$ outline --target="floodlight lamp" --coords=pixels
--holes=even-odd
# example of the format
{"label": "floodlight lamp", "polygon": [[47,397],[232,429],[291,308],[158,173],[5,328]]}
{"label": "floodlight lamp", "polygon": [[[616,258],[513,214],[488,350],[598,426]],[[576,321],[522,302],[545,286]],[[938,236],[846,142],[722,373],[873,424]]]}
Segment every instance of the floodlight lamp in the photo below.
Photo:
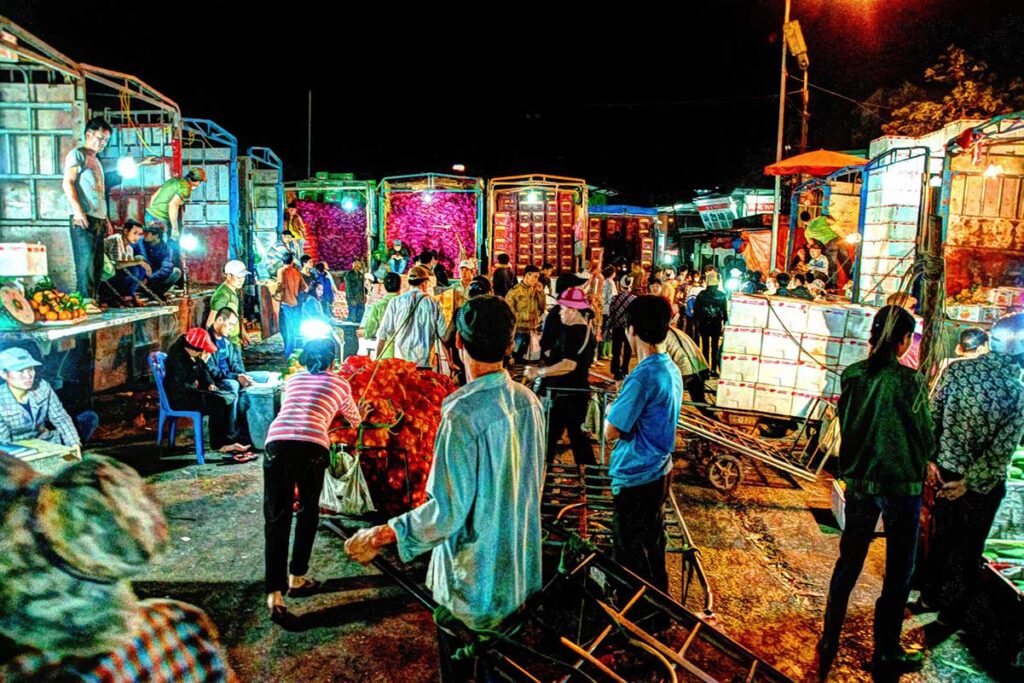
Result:
{"label": "floodlight lamp", "polygon": [[129,156],[118,158],[116,169],[119,176],[120,175],[122,179],[133,179],[137,177],[138,173],[138,167],[133,158]]}
{"label": "floodlight lamp", "polygon": [[189,252],[195,252],[199,247],[199,242],[195,235],[189,233],[181,234],[179,241],[179,246],[182,251]]}
{"label": "floodlight lamp", "polygon": [[330,337],[331,333],[331,326],[322,320],[315,318],[310,318],[303,321],[300,326],[300,333],[304,340],[308,341],[316,339],[325,339]]}

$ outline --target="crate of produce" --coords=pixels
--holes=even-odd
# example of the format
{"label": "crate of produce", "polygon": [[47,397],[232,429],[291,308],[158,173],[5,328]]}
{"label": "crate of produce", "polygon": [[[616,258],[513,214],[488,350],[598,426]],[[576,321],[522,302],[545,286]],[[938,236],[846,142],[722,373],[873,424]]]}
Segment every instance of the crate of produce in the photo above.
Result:
{"label": "crate of produce", "polygon": [[800,343],[801,335],[790,335],[783,331],[768,329],[763,334],[761,348],[761,356],[767,358],[797,361],[800,357]]}
{"label": "crate of produce", "polygon": [[754,404],[755,411],[778,415],[790,415],[792,407],[793,392],[792,388],[772,386],[758,383],[755,387]]}
{"label": "crate of produce", "polygon": [[801,346],[803,353],[800,360],[805,361],[813,360],[828,366],[834,366],[839,364],[843,338],[839,336],[826,336],[811,334],[806,334],[801,337]]}
{"label": "crate of produce", "polygon": [[722,352],[730,354],[753,355],[759,355],[761,351],[762,337],[762,330],[758,328],[727,326],[723,330]]}
{"label": "crate of produce", "polygon": [[852,305],[848,307],[847,323],[844,337],[850,339],[854,339],[866,341],[870,339],[871,329],[874,318],[877,314],[879,309],[872,307],[857,305]]}
{"label": "crate of produce", "polygon": [[792,403],[789,415],[801,419],[806,419],[819,420],[824,415],[825,404],[817,393],[804,391],[800,389],[797,389],[792,392]]}
{"label": "crate of produce", "polygon": [[839,365],[843,367],[847,367],[857,362],[867,359],[870,352],[869,342],[861,340],[848,338],[843,340],[842,349],[841,351]]}
{"label": "crate of produce", "polygon": [[797,380],[797,375],[800,365],[799,361],[794,361],[762,358],[759,365],[758,384],[791,389],[795,388]]}
{"label": "crate of produce", "polygon": [[806,330],[808,312],[811,306],[807,303],[786,298],[769,297],[768,329],[787,331],[795,335],[803,334]]}
{"label": "crate of produce", "polygon": [[801,362],[798,369],[795,389],[810,393],[817,395],[821,395],[825,390],[827,386],[829,373],[826,368],[816,362]]}
{"label": "crate of produce", "polygon": [[845,306],[822,304],[811,304],[808,312],[805,333],[829,337],[840,337],[844,336],[847,323],[848,311]]}
{"label": "crate of produce", "polygon": [[720,408],[727,408],[739,410],[752,410],[754,405],[755,384],[750,382],[736,382],[719,379],[716,396],[716,406]]}
{"label": "crate of produce", "polygon": [[720,379],[738,382],[756,383],[758,377],[760,358],[755,355],[730,354],[723,354],[721,360]]}
{"label": "crate of produce", "polygon": [[768,317],[768,303],[767,298],[743,295],[732,295],[729,306],[729,324],[734,326],[763,328],[767,325]]}

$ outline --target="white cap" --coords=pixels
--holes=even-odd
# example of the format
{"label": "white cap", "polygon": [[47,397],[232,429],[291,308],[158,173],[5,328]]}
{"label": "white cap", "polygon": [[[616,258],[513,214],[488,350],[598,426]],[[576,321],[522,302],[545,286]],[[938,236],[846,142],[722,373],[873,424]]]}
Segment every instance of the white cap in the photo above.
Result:
{"label": "white cap", "polygon": [[459,267],[460,269],[463,268],[472,270],[476,270],[476,265],[475,260],[471,259],[465,259],[460,262]]}
{"label": "white cap", "polygon": [[232,260],[225,263],[224,270],[225,274],[240,277],[247,276],[249,272],[242,261],[238,260]]}

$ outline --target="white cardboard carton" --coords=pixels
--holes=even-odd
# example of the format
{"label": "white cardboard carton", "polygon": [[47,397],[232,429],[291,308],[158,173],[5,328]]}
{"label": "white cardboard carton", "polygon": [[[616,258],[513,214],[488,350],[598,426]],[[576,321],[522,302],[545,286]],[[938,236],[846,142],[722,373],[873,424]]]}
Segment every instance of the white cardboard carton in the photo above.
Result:
{"label": "white cardboard carton", "polygon": [[824,411],[825,406],[816,393],[810,392],[805,392],[798,389],[792,392],[792,403],[790,415],[794,417],[801,418],[820,419]]}
{"label": "white cardboard carton", "polygon": [[761,351],[762,337],[762,330],[758,328],[752,328],[725,326],[723,332],[723,341],[722,352],[730,354],[751,355],[759,355]]}
{"label": "white cardboard carton", "polygon": [[846,338],[843,342],[840,358],[840,366],[846,367],[860,361],[867,359],[870,352],[869,342],[858,339]]}
{"label": "white cardboard carton", "polygon": [[842,337],[845,333],[848,315],[847,308],[839,305],[819,304],[810,304],[805,331],[806,333],[830,337]]}
{"label": "white cardboard carton", "polygon": [[754,404],[754,410],[762,412],[780,415],[790,415],[792,407],[792,389],[758,384],[755,389]]}
{"label": "white cardboard carton", "polygon": [[800,334],[794,335],[795,339],[785,332],[771,329],[764,331],[762,340],[761,357],[796,361],[800,359]]}
{"label": "white cardboard carton", "polygon": [[733,326],[755,328],[763,328],[767,325],[768,315],[768,300],[763,297],[755,297],[746,295],[734,294],[729,302],[729,325]]}
{"label": "white cardboard carton", "polygon": [[792,361],[762,358],[759,367],[758,384],[793,389],[796,385],[798,371],[800,364],[796,361]]}
{"label": "white cardboard carton", "polygon": [[848,310],[847,323],[844,337],[850,339],[854,339],[866,341],[870,339],[871,326],[875,316],[879,309],[858,305],[849,305]]}
{"label": "white cardboard carton", "polygon": [[735,382],[719,379],[716,397],[716,405],[721,408],[729,408],[741,410],[752,410],[754,405],[755,384],[749,383]]}
{"label": "white cardboard carton", "polygon": [[831,337],[808,334],[804,334],[801,340],[803,352],[800,360],[807,361],[812,359],[829,366],[838,365],[843,341],[841,336]]}
{"label": "white cardboard carton", "polygon": [[810,307],[809,303],[787,298],[769,297],[770,304],[768,316],[768,328],[776,330],[787,330],[795,336],[804,333],[806,329],[808,311]]}
{"label": "white cardboard carton", "polygon": [[796,390],[808,393],[817,396],[821,395],[825,389],[827,384],[828,371],[816,362],[801,362],[797,374],[797,380],[795,386]]}
{"label": "white cardboard carton", "polygon": [[720,380],[726,380],[736,382],[756,383],[758,378],[760,359],[757,355],[723,354],[721,359]]}

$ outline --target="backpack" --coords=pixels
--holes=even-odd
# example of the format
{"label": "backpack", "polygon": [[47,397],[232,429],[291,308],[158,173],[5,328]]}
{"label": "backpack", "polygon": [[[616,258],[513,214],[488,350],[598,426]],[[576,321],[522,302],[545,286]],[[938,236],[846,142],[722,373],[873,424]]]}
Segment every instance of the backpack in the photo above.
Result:
{"label": "backpack", "polygon": [[725,320],[726,316],[726,312],[723,298],[709,296],[702,298],[700,302],[699,317],[705,321],[713,322]]}

